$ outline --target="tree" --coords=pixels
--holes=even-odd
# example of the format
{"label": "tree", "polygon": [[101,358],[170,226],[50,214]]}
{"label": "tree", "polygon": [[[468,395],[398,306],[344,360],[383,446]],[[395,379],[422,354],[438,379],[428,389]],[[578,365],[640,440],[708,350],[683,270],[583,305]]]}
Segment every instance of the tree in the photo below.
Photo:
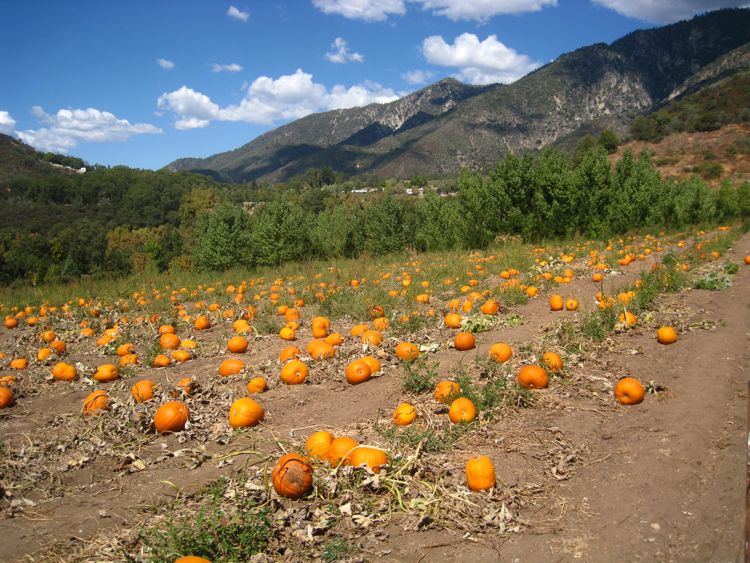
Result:
{"label": "tree", "polygon": [[198,217],[195,232],[195,245],[193,251],[193,262],[199,270],[223,270],[240,265],[250,265],[252,256],[250,249],[250,226],[247,214],[241,207],[225,205],[221,205],[213,211],[205,212]]}
{"label": "tree", "polygon": [[601,146],[610,154],[614,153],[617,149],[620,143],[619,139],[615,132],[609,129],[605,129],[600,135],[597,143]]}

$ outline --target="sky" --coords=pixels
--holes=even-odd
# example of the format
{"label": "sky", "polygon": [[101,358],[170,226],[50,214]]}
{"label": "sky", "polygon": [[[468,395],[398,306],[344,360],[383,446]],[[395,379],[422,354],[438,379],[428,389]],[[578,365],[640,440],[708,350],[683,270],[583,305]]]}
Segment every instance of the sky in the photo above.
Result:
{"label": "sky", "polygon": [[508,83],[574,49],[599,42],[609,43],[632,31],[663,25],[719,8],[747,5],[749,0],[229,0],[4,0],[0,5],[0,130],[42,150],[77,156],[90,163],[157,169],[180,157],[203,157],[240,147],[266,131],[310,113],[391,101],[443,78],[454,77],[468,84]]}

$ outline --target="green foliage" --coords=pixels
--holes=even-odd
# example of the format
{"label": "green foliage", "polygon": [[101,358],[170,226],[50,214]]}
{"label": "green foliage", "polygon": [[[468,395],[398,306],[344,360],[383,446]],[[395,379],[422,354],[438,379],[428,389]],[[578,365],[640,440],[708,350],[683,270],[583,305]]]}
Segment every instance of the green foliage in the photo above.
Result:
{"label": "green foliage", "polygon": [[452,424],[441,431],[431,428],[425,428],[416,423],[403,428],[394,425],[390,423],[384,424],[375,423],[374,431],[390,442],[404,445],[412,449],[421,444],[422,451],[429,453],[439,453],[449,451],[467,432],[470,427],[465,424]]}
{"label": "green foliage", "polygon": [[403,390],[410,393],[417,394],[425,393],[434,389],[439,362],[430,363],[423,355],[412,362],[402,362],[404,373],[402,384]]}
{"label": "green foliage", "polygon": [[251,500],[240,498],[234,500],[228,508],[221,501],[222,484],[218,484],[213,490],[209,490],[210,497],[196,513],[179,517],[175,516],[161,527],[144,532],[141,537],[150,559],[157,561],[173,561],[181,556],[192,555],[203,557],[212,560],[249,561],[254,554],[263,552],[270,535],[271,523],[267,516],[267,511],[258,509]]}
{"label": "green foliage", "polygon": [[250,243],[250,226],[248,216],[244,210],[235,206],[223,205],[214,210],[204,213],[199,216],[195,229],[195,246],[193,250],[193,262],[198,270],[225,270],[238,265],[250,265],[252,258]]}
{"label": "green foliage", "polygon": [[404,250],[406,243],[406,235],[404,222],[405,218],[405,207],[397,202],[393,196],[387,196],[373,204],[365,210],[364,221],[364,249],[372,255],[381,255]]}
{"label": "green foliage", "polygon": [[464,373],[460,373],[455,377],[455,381],[461,388],[456,397],[465,397],[471,400],[479,413],[483,413],[484,419],[492,419],[498,415],[502,409],[509,407],[528,407],[532,401],[532,396],[529,390],[519,385],[515,380],[511,380],[502,373],[500,367],[488,360],[479,366],[481,375],[488,377],[489,381],[479,388],[472,382],[472,378]]}
{"label": "green foliage", "polygon": [[322,556],[322,558],[325,562],[329,563],[346,558],[350,553],[352,548],[351,547],[346,539],[341,537],[337,537],[330,540],[326,543]]}
{"label": "green foliage", "polygon": [[598,144],[607,151],[608,155],[614,153],[617,149],[620,143],[619,138],[616,133],[609,129],[605,129],[600,135],[598,140]]}
{"label": "green foliage", "polygon": [[717,291],[725,289],[731,286],[731,276],[722,271],[713,271],[694,281],[693,286],[694,288],[708,290]]}
{"label": "green foliage", "polygon": [[717,179],[721,177],[723,173],[723,167],[720,163],[704,161],[693,167],[693,172],[699,175],[706,180]]}
{"label": "green foliage", "polygon": [[259,265],[276,265],[286,262],[300,259],[304,257],[309,247],[307,236],[307,218],[300,208],[284,201],[278,201],[262,206],[253,213],[251,220],[251,231],[250,236],[252,251],[252,263]]}

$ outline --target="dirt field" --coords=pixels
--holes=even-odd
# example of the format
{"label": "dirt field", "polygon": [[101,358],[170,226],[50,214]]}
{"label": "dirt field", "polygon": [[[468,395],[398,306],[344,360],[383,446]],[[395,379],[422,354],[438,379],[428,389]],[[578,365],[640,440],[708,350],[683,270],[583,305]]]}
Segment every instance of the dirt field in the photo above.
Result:
{"label": "dirt field", "polygon": [[[433,400],[432,394],[412,395],[402,390],[403,368],[391,352],[398,339],[389,335],[375,354],[383,364],[382,375],[360,385],[350,386],[341,377],[345,364],[362,354],[362,344],[348,338],[332,362],[316,363],[305,386],[285,386],[278,381],[277,353],[287,344],[276,336],[258,337],[241,357],[269,382],[270,390],[258,397],[268,415],[261,426],[233,432],[225,420],[232,399],[245,395],[246,376],[220,378],[215,372],[231,329],[219,323],[197,335],[201,352],[195,360],[165,368],[137,367],[133,377],[102,385],[115,400],[112,411],[96,418],[80,415],[81,401],[93,388],[88,378],[65,384],[48,378],[50,365],[32,365],[20,375],[17,405],[0,412],[1,459],[0,468],[0,560],[95,561],[149,558],[137,533],[196,509],[202,489],[223,475],[230,481],[225,503],[249,490],[271,511],[275,531],[261,560],[329,560],[451,561],[460,556],[475,561],[741,561],[744,535],[747,388],[750,365],[750,267],[741,263],[750,250],[750,235],[743,235],[723,259],[740,264],[730,287],[719,291],[688,289],[660,296],[634,328],[610,334],[601,342],[578,340],[567,334],[564,320],[574,321],[594,308],[597,288],[583,272],[563,289],[582,303],[580,312],[550,312],[547,294],[504,310],[501,319],[523,319],[523,323],[503,322],[477,336],[477,350],[462,353],[444,345],[456,332],[443,327],[419,330],[412,339],[422,344],[439,343],[437,350],[425,354],[445,379],[463,371],[480,387],[489,377],[480,369],[491,343],[503,341],[512,345],[515,355],[503,373],[509,376],[550,348],[562,352],[567,367],[545,390],[534,390],[529,408],[509,407],[476,423],[448,448],[428,450],[426,440],[411,445],[374,430],[390,424],[391,411],[406,399],[416,405],[422,424],[445,432],[447,407]],[[326,467],[316,468],[316,493],[296,502],[277,498],[262,478],[283,450],[302,450],[307,436],[319,428],[387,448],[399,471],[384,470],[383,484],[362,484],[350,469],[341,476]],[[128,393],[134,380],[147,376],[159,383],[165,400],[179,377],[190,375],[201,384],[202,391],[186,400],[191,412],[190,429],[163,437],[148,430],[156,405],[133,405]],[[498,482],[491,493],[472,493],[465,487],[464,462],[478,453],[492,458]],[[78,335],[79,326],[58,324],[55,328],[69,344],[69,359],[88,367],[114,361]],[[640,405],[626,407],[615,402],[611,388],[620,376],[633,375],[653,390]],[[9,355],[37,346],[38,329],[0,330],[0,349]],[[622,287],[662,257],[658,253],[607,278],[605,289]],[[678,329],[679,340],[668,347],[655,342],[655,329],[668,323]],[[145,328],[130,334],[138,344],[154,338]],[[297,336],[302,343],[310,340],[310,330],[304,323]],[[334,328],[347,336],[352,324],[334,322]],[[330,550],[336,537],[344,547],[337,554]],[[335,518],[320,524],[335,504]]]}

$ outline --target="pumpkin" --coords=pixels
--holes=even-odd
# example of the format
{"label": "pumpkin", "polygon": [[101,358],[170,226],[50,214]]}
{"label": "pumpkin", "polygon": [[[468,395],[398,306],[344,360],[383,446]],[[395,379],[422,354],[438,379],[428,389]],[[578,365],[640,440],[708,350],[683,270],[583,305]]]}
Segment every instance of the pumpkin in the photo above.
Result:
{"label": "pumpkin", "polygon": [[379,473],[382,466],[386,465],[388,462],[388,456],[382,449],[366,446],[359,446],[351,453],[351,465],[355,467],[366,466],[375,473]]}
{"label": "pumpkin", "polygon": [[373,328],[379,331],[387,330],[390,326],[390,322],[388,318],[384,317],[378,317],[373,320]]}
{"label": "pumpkin", "polygon": [[361,339],[363,343],[375,347],[379,346],[382,342],[382,335],[380,331],[376,330],[368,330],[361,335]]}
{"label": "pumpkin", "polygon": [[144,379],[135,383],[131,388],[131,394],[136,403],[140,403],[148,401],[152,399],[154,395],[155,385],[154,381],[148,379]]}
{"label": "pumpkin", "polygon": [[678,337],[677,333],[673,327],[669,326],[662,326],[657,331],[657,341],[662,344],[671,344],[677,341]]}
{"label": "pumpkin", "polygon": [[221,376],[228,376],[235,375],[241,373],[245,369],[245,365],[243,361],[238,359],[230,359],[225,360],[221,362],[219,366],[218,371]]}
{"label": "pumpkin", "polygon": [[750,265],[750,255],[746,255],[744,258],[744,264],[746,265]]}
{"label": "pumpkin", "polygon": [[462,318],[460,314],[456,313],[449,313],[445,315],[443,320],[446,327],[453,329],[457,329],[461,327]]}
{"label": "pumpkin", "polygon": [[243,353],[247,351],[248,345],[248,341],[244,336],[238,335],[230,338],[227,344],[227,351],[234,353]]}
{"label": "pumpkin", "polygon": [[452,402],[449,409],[449,418],[453,424],[462,423],[468,423],[473,421],[476,417],[477,412],[475,406],[471,400],[465,397],[459,397]]}
{"label": "pumpkin", "polygon": [[638,404],[644,400],[645,390],[642,384],[636,379],[632,377],[624,377],[618,381],[614,388],[614,393],[615,397],[621,404],[628,405],[633,405]]}
{"label": "pumpkin", "polygon": [[496,482],[494,467],[490,459],[485,456],[478,456],[468,460],[465,467],[467,483],[468,487],[473,491],[477,491],[488,490],[495,486]]}
{"label": "pumpkin", "polygon": [[519,385],[529,389],[537,389],[546,388],[549,383],[549,377],[546,372],[541,366],[535,365],[526,365],[521,368],[517,377]]}
{"label": "pumpkin", "polygon": [[537,287],[533,286],[528,286],[525,291],[526,295],[530,298],[533,298],[537,296],[539,291]]}
{"label": "pumpkin", "polygon": [[16,358],[12,360],[11,361],[9,365],[10,369],[20,370],[25,369],[28,365],[28,361],[24,358]]}
{"label": "pumpkin", "polygon": [[234,321],[232,325],[234,331],[239,334],[243,334],[251,331],[252,328],[248,321],[244,319],[239,319]]}
{"label": "pumpkin", "polygon": [[361,360],[368,364],[370,368],[371,374],[373,375],[381,369],[381,364],[379,360],[372,356],[368,355],[361,358]]}
{"label": "pumpkin", "polygon": [[189,411],[186,405],[182,401],[174,400],[165,403],[159,407],[154,416],[154,425],[157,432],[162,433],[166,433],[177,432],[183,430],[189,418]]}
{"label": "pumpkin", "polygon": [[121,345],[117,348],[116,352],[119,357],[123,357],[129,354],[132,354],[134,350],[134,346],[133,343],[126,343]]}
{"label": "pumpkin", "polygon": [[573,298],[570,298],[566,300],[565,305],[565,309],[569,311],[574,311],[578,310],[579,306],[579,301]]}
{"label": "pumpkin", "polygon": [[354,326],[353,326],[350,332],[350,336],[356,337],[360,336],[366,332],[369,328],[367,325],[363,324],[358,324]]}
{"label": "pumpkin", "polygon": [[340,463],[345,465],[350,464],[350,457],[352,452],[359,444],[353,439],[349,437],[337,437],[332,440],[328,451],[329,461],[333,466]]}
{"label": "pumpkin", "polygon": [[330,320],[325,317],[315,317],[311,320],[312,328],[312,334],[313,338],[326,338],[330,325]]}
{"label": "pumpkin", "polygon": [[281,457],[272,471],[272,483],[274,488],[279,495],[286,498],[295,499],[299,498],[306,494],[312,487],[313,473],[313,469],[308,459],[295,453],[288,453]]}
{"label": "pumpkin", "polygon": [[323,460],[329,458],[329,450],[334,437],[332,433],[327,431],[315,431],[307,439],[305,448],[309,456],[315,458]]}
{"label": "pumpkin", "polygon": [[70,364],[63,362],[58,362],[52,369],[52,374],[55,379],[62,381],[72,381],[76,379],[77,375],[77,371],[76,367]]}
{"label": "pumpkin", "polygon": [[169,350],[176,349],[180,346],[181,340],[176,334],[172,333],[163,333],[160,337],[159,341],[160,345],[163,350]]}
{"label": "pumpkin", "polygon": [[414,406],[408,403],[401,403],[396,408],[393,415],[393,423],[399,426],[407,426],[413,423],[416,418],[417,414]]}
{"label": "pumpkin", "polygon": [[188,377],[183,377],[176,383],[175,388],[175,392],[172,396],[177,396],[177,393],[181,393],[188,396],[192,395],[197,389],[198,385],[192,378]]}
{"label": "pumpkin", "polygon": [[595,272],[591,277],[592,281],[596,283],[602,282],[604,279],[604,275],[599,272]]}
{"label": "pumpkin", "polygon": [[243,397],[235,401],[231,406],[229,412],[229,422],[232,428],[254,427],[264,418],[265,412],[261,405],[249,397]]}
{"label": "pumpkin", "polygon": [[103,411],[109,409],[109,398],[105,390],[95,390],[86,397],[83,401],[83,412],[90,415],[99,414]]}
{"label": "pumpkin", "polygon": [[543,363],[549,371],[557,372],[562,370],[564,366],[562,359],[556,352],[550,352],[552,351],[543,353]]}
{"label": "pumpkin", "polygon": [[637,317],[632,312],[628,311],[624,311],[618,315],[618,321],[623,324],[628,328],[629,328],[637,324]]}
{"label": "pumpkin", "polygon": [[12,390],[5,386],[0,386],[0,409],[6,408],[12,405],[14,400]]}
{"label": "pumpkin", "polygon": [[292,341],[296,340],[296,333],[294,329],[288,326],[283,326],[279,332],[279,336],[284,340],[288,341]]}
{"label": "pumpkin", "polygon": [[283,382],[288,385],[294,385],[303,383],[309,373],[308,367],[302,362],[298,360],[291,360],[282,367],[280,377]]}
{"label": "pumpkin", "polygon": [[170,366],[172,362],[171,358],[163,354],[159,354],[154,357],[152,364],[153,367],[165,367]]}
{"label": "pumpkin", "polygon": [[290,346],[283,348],[279,354],[279,362],[285,362],[289,360],[297,357],[301,355],[301,350],[296,346]]}
{"label": "pumpkin", "polygon": [[484,302],[480,308],[480,311],[485,315],[496,315],[498,312],[500,307],[498,302],[493,299],[489,299]]}
{"label": "pumpkin", "polygon": [[53,348],[58,355],[64,355],[67,350],[67,346],[65,342],[58,339],[54,339],[50,344],[50,347]]}
{"label": "pumpkin", "polygon": [[325,339],[326,343],[332,346],[337,346],[342,345],[344,341],[342,333],[337,332],[333,332],[328,335]]}
{"label": "pumpkin", "polygon": [[371,376],[371,369],[367,362],[361,360],[354,360],[348,364],[345,370],[345,376],[348,383],[353,384],[358,384],[368,380]]}
{"label": "pumpkin", "polygon": [[434,394],[434,398],[439,402],[447,404],[452,397],[460,392],[461,390],[460,386],[456,383],[452,381],[441,381],[436,386]]}
{"label": "pumpkin", "polygon": [[490,348],[488,353],[491,359],[498,363],[503,363],[509,360],[512,356],[512,350],[511,346],[505,343],[494,343]]}
{"label": "pumpkin", "polygon": [[551,311],[559,311],[563,310],[564,306],[564,302],[562,296],[558,294],[554,294],[549,297],[550,307]]}
{"label": "pumpkin", "polygon": [[57,338],[56,333],[52,330],[45,330],[47,331],[43,331],[40,335],[40,338],[44,341],[48,343],[50,343],[56,339]]}
{"label": "pumpkin", "polygon": [[406,362],[410,362],[416,360],[420,353],[419,349],[417,345],[409,342],[400,342],[395,349],[395,355],[401,360]]}
{"label": "pumpkin", "polygon": [[211,327],[211,323],[209,319],[206,315],[199,315],[194,322],[194,328],[197,330],[206,330]]}
{"label": "pumpkin", "polygon": [[302,315],[299,309],[293,308],[287,308],[284,314],[285,322],[295,321],[299,321]]}
{"label": "pumpkin", "polygon": [[160,335],[167,334],[174,334],[176,331],[174,326],[170,325],[161,325],[158,330],[158,331]]}
{"label": "pumpkin", "polygon": [[53,352],[51,348],[43,347],[38,350],[37,357],[37,361],[42,362],[46,361],[53,353]]}
{"label": "pumpkin", "polygon": [[318,360],[329,359],[335,357],[335,350],[332,345],[328,344],[325,340],[316,339],[311,341],[306,348],[308,354],[314,359]]}
{"label": "pumpkin", "polygon": [[9,329],[13,329],[17,327],[18,325],[18,321],[14,317],[10,316],[4,318],[4,324],[5,328]]}
{"label": "pumpkin", "polygon": [[189,556],[184,556],[180,557],[173,562],[175,563],[213,563],[209,560],[199,556],[187,555]]}
{"label": "pumpkin", "polygon": [[475,337],[473,333],[467,332],[460,332],[454,337],[454,341],[453,341],[455,349],[461,351],[466,351],[475,348]]}
{"label": "pumpkin", "polygon": [[109,382],[114,381],[119,378],[119,371],[116,365],[112,364],[103,364],[97,367],[97,371],[92,376],[94,380],[101,382]]}
{"label": "pumpkin", "polygon": [[251,393],[260,393],[264,392],[267,388],[267,382],[265,378],[261,377],[255,377],[248,382],[246,386],[247,391]]}
{"label": "pumpkin", "polygon": [[191,353],[187,350],[179,349],[181,350],[176,350],[172,352],[171,357],[176,361],[181,363],[190,360],[192,357]]}

